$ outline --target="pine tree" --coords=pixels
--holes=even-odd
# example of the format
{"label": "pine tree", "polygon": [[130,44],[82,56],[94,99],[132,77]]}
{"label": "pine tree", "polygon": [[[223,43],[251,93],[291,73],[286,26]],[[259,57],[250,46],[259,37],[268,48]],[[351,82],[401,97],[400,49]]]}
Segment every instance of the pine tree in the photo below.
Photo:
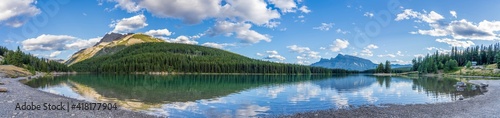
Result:
{"label": "pine tree", "polygon": [[391,66],[391,65],[389,61],[387,59],[386,61],[384,71],[386,73],[391,73],[391,69],[392,71]]}

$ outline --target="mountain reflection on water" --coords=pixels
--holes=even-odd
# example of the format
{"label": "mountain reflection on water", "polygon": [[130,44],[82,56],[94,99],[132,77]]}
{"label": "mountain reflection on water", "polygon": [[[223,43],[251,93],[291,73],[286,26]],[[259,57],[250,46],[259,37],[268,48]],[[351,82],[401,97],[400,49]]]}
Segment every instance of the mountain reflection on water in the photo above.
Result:
{"label": "mountain reflection on water", "polygon": [[464,91],[458,91],[453,85],[459,80],[453,79],[443,79],[429,78],[411,79],[399,77],[379,77],[363,75],[337,75],[333,76],[315,75],[170,75],[166,76],[154,75],[125,75],[103,74],[99,75],[89,74],[79,74],[37,79],[25,83],[40,90],[93,102],[111,102],[116,103],[125,108],[161,116],[210,117],[242,117],[287,114],[317,110],[344,108],[351,106],[389,104],[406,104],[425,103],[448,102],[458,100],[459,96],[467,98],[480,94],[479,90],[472,90],[471,86],[464,88]]}

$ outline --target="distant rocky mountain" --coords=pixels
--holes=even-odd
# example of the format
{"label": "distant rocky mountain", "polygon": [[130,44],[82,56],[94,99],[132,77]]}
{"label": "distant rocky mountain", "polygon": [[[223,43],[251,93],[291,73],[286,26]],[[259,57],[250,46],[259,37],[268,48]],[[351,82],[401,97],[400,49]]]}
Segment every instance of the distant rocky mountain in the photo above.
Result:
{"label": "distant rocky mountain", "polygon": [[[311,64],[311,66],[323,67],[328,68],[334,68],[350,70],[365,71],[363,70],[375,69],[377,65],[371,61],[370,60],[354,56],[338,54],[335,58],[327,59],[323,59],[323,58],[318,62]],[[411,65],[391,64],[391,68],[411,67]]]}

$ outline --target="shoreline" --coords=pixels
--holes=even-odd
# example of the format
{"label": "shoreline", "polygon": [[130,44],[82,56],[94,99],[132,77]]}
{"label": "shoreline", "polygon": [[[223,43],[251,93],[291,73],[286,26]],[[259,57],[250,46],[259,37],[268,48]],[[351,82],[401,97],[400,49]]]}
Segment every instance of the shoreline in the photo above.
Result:
{"label": "shoreline", "polygon": [[[0,82],[6,83],[4,85],[0,85],[0,87],[8,88],[8,92],[0,92],[0,111],[0,117],[61,117],[141,117],[139,118],[148,117],[157,117],[143,113],[127,110],[119,107],[115,110],[74,110],[70,109],[69,111],[55,110],[43,110],[44,108],[43,104],[54,104],[71,103],[75,104],[80,103],[91,103],[91,102],[80,100],[46,92],[44,92],[28,86],[19,81],[24,80],[36,79],[39,77],[43,76],[43,73],[38,73],[35,75],[27,77],[11,78],[0,78]],[[36,105],[42,105],[41,110],[16,110],[16,105],[18,104],[23,105],[25,101],[29,106],[32,102]]]}
{"label": "shoreline", "polygon": [[486,83],[490,85],[487,89],[488,91],[481,95],[470,98],[463,100],[451,102],[428,104],[419,104],[397,105],[381,105],[385,107],[378,107],[371,105],[357,108],[349,109],[333,109],[314,111],[294,114],[292,115],[279,116],[282,117],[327,117],[359,117],[363,118],[382,117],[451,117],[500,117],[500,114],[498,114],[498,108],[500,108],[500,100],[497,99],[500,98],[500,80],[471,80],[470,83],[478,84],[481,83]]}

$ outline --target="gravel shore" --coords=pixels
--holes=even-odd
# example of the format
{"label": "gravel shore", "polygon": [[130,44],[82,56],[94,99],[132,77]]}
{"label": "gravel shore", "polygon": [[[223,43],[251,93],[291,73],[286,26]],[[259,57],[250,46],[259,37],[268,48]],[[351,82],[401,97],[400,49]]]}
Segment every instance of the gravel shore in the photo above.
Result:
{"label": "gravel shore", "polygon": [[[71,103],[84,103],[85,101],[78,100],[57,95],[40,91],[23,84],[18,80],[25,79],[25,76],[24,77],[14,79],[10,78],[1,78],[0,81],[1,82],[5,83],[5,85],[0,85],[0,87],[4,87],[8,89],[8,92],[4,93],[0,93],[0,118],[26,117],[48,118],[71,117],[82,117],[99,118],[106,117],[104,118],[115,117],[155,117],[143,113],[135,112],[122,109],[118,108],[117,110],[69,110],[69,112],[65,110],[57,111],[59,110],[43,110],[44,108],[43,104],[46,103],[50,104]],[[41,110],[15,110],[18,102],[21,106],[26,101],[28,105],[32,102],[36,105],[41,105]],[[37,75],[31,78],[33,78],[41,75]]]}
{"label": "gravel shore", "polygon": [[412,118],[416,117],[449,118],[470,118],[474,117],[487,118],[500,118],[500,90],[500,80],[472,80],[469,82],[477,84],[481,83],[485,83],[489,84],[488,91],[482,95],[460,101],[444,103],[430,104],[401,105],[389,105],[386,107],[366,107],[356,108],[349,110],[333,110],[335,109],[328,110],[300,113],[289,116],[282,116],[285,117],[337,117],[341,118],[346,117],[364,118],[385,117],[395,117]]}

